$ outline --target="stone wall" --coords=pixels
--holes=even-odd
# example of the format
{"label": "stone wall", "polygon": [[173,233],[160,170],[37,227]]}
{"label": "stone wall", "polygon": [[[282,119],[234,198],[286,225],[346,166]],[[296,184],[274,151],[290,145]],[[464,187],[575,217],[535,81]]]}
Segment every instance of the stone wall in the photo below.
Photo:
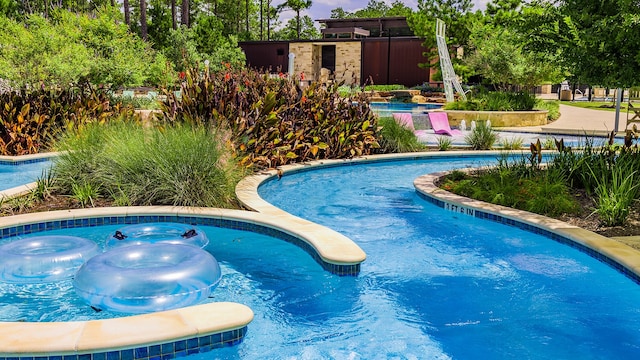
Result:
{"label": "stone wall", "polygon": [[344,80],[346,85],[360,85],[361,63],[361,41],[353,42],[342,42],[336,43],[336,81],[340,81]]}
{"label": "stone wall", "polygon": [[292,42],[289,46],[289,53],[293,53],[295,55],[294,62],[294,72],[295,76],[299,78],[301,73],[304,73],[305,78],[310,80],[315,78],[313,68],[313,47],[312,43],[307,42],[303,42],[299,43]]}
{"label": "stone wall", "polygon": [[511,127],[534,126],[546,125],[548,123],[547,118],[548,111],[544,110],[536,111],[473,111],[445,110],[448,116],[449,122],[452,127],[458,127],[463,119],[465,120],[468,128],[472,120],[479,121],[490,120],[492,127]]}
{"label": "stone wall", "polygon": [[346,85],[358,85],[360,81],[361,67],[361,41],[342,41],[340,42],[324,42],[320,43],[306,42],[292,42],[289,46],[289,52],[295,54],[294,65],[294,73],[298,78],[303,72],[306,80],[320,80],[320,75],[322,46],[332,45],[336,45],[336,57],[335,61],[336,69],[334,76],[336,81],[344,81]]}

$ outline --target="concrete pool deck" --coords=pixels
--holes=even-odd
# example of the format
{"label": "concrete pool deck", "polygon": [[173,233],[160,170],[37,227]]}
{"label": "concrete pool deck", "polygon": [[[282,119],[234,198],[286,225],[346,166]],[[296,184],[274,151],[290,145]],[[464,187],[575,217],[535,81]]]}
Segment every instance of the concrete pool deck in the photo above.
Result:
{"label": "concrete pool deck", "polygon": [[[552,134],[602,136],[608,136],[615,127],[615,112],[612,111],[587,109],[560,103],[559,108],[560,116],[557,120],[546,125],[526,127],[514,127],[496,128],[496,130],[500,130],[518,132],[525,132],[545,134]],[[621,110],[619,120],[619,133],[623,132],[626,124],[627,117],[627,113]]]}

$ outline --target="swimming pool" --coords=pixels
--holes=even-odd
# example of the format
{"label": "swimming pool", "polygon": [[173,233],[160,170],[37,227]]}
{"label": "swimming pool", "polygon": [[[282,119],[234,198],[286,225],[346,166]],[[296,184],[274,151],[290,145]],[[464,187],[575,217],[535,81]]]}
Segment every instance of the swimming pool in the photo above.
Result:
{"label": "swimming pool", "polygon": [[[638,303],[640,296],[637,285],[613,269],[582,253],[543,237],[517,229],[445,211],[417,197],[412,184],[414,178],[428,172],[493,163],[496,156],[428,159],[367,164],[342,163],[349,165],[285,175],[260,187],[261,195],[292,213],[329,226],[352,238],[368,253],[359,276],[340,277],[327,272],[306,252],[294,245],[273,237],[242,231],[204,227],[212,241],[209,248],[223,268],[223,278],[212,301],[232,301],[247,305],[256,313],[244,341],[236,346],[198,355],[189,355],[188,359],[274,359],[297,358],[320,359],[426,358],[430,359],[523,358],[632,358],[638,351]],[[113,229],[101,226],[74,229],[99,240]],[[36,306],[21,292],[10,303],[12,308],[21,304],[33,310]],[[51,291],[44,289],[36,294],[43,299],[53,296]]]}
{"label": "swimming pool", "polygon": [[[260,187],[260,194],[268,201],[293,214],[333,228],[353,239],[368,254],[361,273],[356,279],[346,279],[355,287],[344,296],[346,311],[320,312],[327,320],[314,325],[327,331],[327,336],[314,342],[300,338],[301,348],[285,344],[281,353],[291,356],[308,352],[318,358],[359,358],[510,359],[514,358],[543,359],[603,358],[630,359],[640,352],[639,310],[640,286],[614,269],[583,253],[544,237],[514,228],[446,211],[426,202],[415,193],[412,182],[420,174],[493,162],[491,158],[466,158],[460,159],[436,159],[336,167],[284,176],[278,181],[271,181]],[[253,347],[251,331],[240,349]],[[349,325],[350,321],[358,322],[358,326]]]}
{"label": "swimming pool", "polygon": [[38,158],[38,159],[19,161],[12,161],[0,159],[0,191],[6,190],[33,182],[42,176],[44,171],[51,167],[51,161],[47,158]]}
{"label": "swimming pool", "polygon": [[414,115],[425,114],[429,110],[438,109],[442,107],[442,104],[428,103],[414,103],[392,102],[371,102],[369,105],[372,110],[376,114],[381,117],[390,117],[395,112],[409,112]]}

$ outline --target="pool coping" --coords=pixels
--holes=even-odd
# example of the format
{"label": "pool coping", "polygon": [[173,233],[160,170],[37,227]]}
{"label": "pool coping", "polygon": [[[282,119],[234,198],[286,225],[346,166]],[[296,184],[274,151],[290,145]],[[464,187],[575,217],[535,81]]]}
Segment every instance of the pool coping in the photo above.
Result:
{"label": "pool coping", "polygon": [[[437,186],[437,181],[452,171],[444,171],[424,175],[414,179],[414,186],[419,195],[426,200],[444,209],[464,215],[470,216],[514,226],[545,236],[578,249],[601,261],[605,262],[640,285],[640,251],[620,242],[565,222],[538,214],[472,199],[452,193]],[[469,171],[478,170],[477,169],[458,169],[462,171]]]}

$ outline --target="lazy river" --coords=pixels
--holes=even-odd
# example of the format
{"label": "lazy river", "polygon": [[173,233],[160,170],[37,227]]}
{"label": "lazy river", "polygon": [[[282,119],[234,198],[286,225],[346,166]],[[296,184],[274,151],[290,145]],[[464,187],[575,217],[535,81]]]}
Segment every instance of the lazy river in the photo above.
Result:
{"label": "lazy river", "polygon": [[[263,184],[258,190],[263,198],[286,211],[337,230],[353,240],[368,254],[358,276],[337,276],[326,271],[304,250],[280,239],[248,231],[199,225],[211,241],[206,248],[220,263],[222,279],[208,301],[231,301],[249,306],[255,315],[242,344],[186,357],[190,359],[496,359],[634,359],[640,352],[640,286],[617,270],[573,248],[520,229],[443,210],[416,195],[412,180],[424,174],[454,168],[483,165],[495,162],[496,156],[417,159],[353,164],[291,173]],[[115,316],[107,311],[97,313],[78,300],[60,299],[60,292],[70,294],[71,281],[22,287],[7,283],[0,287],[1,319],[40,321],[101,319]],[[54,230],[46,233],[89,237],[100,243],[119,226],[108,226]]]}

